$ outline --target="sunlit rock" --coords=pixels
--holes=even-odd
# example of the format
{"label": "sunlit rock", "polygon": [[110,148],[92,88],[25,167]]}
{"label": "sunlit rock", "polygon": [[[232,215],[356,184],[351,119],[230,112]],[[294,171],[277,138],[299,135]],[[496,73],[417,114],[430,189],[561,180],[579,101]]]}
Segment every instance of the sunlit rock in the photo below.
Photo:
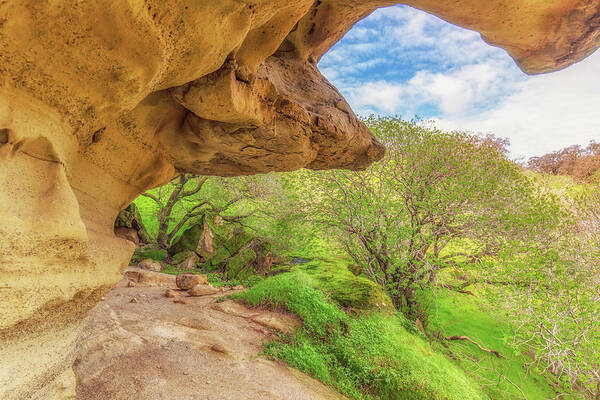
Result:
{"label": "sunlit rock", "polygon": [[[357,118],[339,92],[320,74],[317,60],[357,22],[376,8],[396,3],[392,1],[309,0],[201,1],[70,1],[8,0],[0,4],[0,238],[0,399],[66,399],[75,397],[75,379],[71,368],[74,346],[84,314],[120,279],[135,245],[114,235],[115,216],[141,192],[165,183],[180,171],[229,176],[277,170],[341,168],[362,169],[382,156],[383,148]],[[505,48],[525,71],[535,73],[560,69],[590,54],[599,44],[599,14],[597,1],[417,0],[407,2],[457,24],[479,31],[487,42]],[[138,279],[151,273],[136,271]]]}

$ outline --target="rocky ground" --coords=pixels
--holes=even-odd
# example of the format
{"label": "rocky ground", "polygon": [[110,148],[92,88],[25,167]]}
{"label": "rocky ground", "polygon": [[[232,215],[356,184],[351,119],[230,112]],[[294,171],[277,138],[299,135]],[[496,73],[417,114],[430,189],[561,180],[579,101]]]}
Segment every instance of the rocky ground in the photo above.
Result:
{"label": "rocky ground", "polygon": [[306,375],[281,363],[260,356],[263,342],[274,338],[275,331],[291,331],[300,322],[290,315],[263,310],[251,309],[229,300],[218,302],[227,292],[220,291],[210,295],[191,297],[185,292],[176,290],[175,277],[154,272],[130,269],[124,278],[89,314],[85,331],[80,341],[74,369],[78,378],[78,400],[140,400],[179,399],[183,400],[262,399],[344,399],[338,393]]}

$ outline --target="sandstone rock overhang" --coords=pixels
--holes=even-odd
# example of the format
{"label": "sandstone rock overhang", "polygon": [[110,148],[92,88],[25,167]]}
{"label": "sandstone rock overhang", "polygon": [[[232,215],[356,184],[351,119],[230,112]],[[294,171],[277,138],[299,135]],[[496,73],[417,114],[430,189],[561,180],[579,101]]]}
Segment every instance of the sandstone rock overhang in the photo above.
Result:
{"label": "sandstone rock overhang", "polygon": [[[399,3],[391,0],[95,0],[4,0],[0,5],[0,230],[0,399],[67,398],[74,397],[73,352],[82,317],[120,278],[132,252],[131,244],[115,237],[112,226],[118,212],[143,191],[167,182],[179,171],[231,176],[279,170],[339,168],[362,169],[382,156],[384,150],[355,115],[338,91],[320,73],[316,63],[359,20],[369,15],[374,9]],[[587,56],[600,45],[600,0],[407,0],[403,3],[425,10],[455,24],[480,32],[488,43],[505,48],[525,72],[538,73],[561,69]]]}

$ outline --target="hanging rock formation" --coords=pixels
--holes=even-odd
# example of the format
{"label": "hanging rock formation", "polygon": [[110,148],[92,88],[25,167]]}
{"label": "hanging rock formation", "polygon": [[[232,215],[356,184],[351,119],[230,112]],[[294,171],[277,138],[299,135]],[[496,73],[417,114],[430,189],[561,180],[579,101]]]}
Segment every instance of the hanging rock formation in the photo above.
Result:
{"label": "hanging rock formation", "polygon": [[[128,1],[88,0],[4,0],[0,6],[0,399],[67,399],[75,396],[75,380],[71,367],[75,343],[83,316],[120,278],[132,252],[133,243],[116,237],[112,227],[118,212],[144,190],[163,184],[180,171],[229,176],[278,170],[339,168],[362,169],[382,156],[384,150],[354,114],[341,95],[318,71],[317,60],[356,23],[376,8],[398,3],[390,0],[132,0]],[[485,41],[505,48],[526,72],[535,73],[560,69],[588,55],[599,46],[599,0],[531,0],[523,3],[510,0],[409,0],[405,3],[432,13],[451,22],[481,32]]]}

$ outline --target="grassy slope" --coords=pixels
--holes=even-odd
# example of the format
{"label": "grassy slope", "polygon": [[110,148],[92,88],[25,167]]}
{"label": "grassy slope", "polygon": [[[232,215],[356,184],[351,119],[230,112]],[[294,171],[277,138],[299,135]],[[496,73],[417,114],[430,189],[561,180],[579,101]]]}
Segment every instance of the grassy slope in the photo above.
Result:
{"label": "grassy slope", "polygon": [[[499,351],[504,357],[500,359],[480,350],[470,343],[459,341],[439,342],[431,339],[431,345],[416,331],[415,326],[400,315],[391,314],[388,307],[378,307],[382,294],[376,290],[369,295],[363,290],[356,290],[352,281],[363,279],[354,277],[346,268],[346,262],[336,257],[331,260],[316,260],[294,268],[291,273],[269,278],[243,294],[240,298],[252,305],[267,305],[277,308],[284,307],[304,319],[305,328],[292,337],[267,345],[267,353],[309,373],[352,398],[361,399],[379,398],[386,399],[473,399],[480,398],[501,399],[548,399],[556,397],[550,383],[541,375],[526,370],[524,356],[515,354],[509,343],[510,329],[503,317],[490,308],[484,295],[468,296],[443,290],[438,293],[428,327],[430,332],[440,332],[444,336],[467,335],[485,347]],[[358,318],[347,317],[340,309],[352,310],[369,308],[375,312],[359,312]],[[340,335],[340,320],[348,325],[349,336]],[[460,382],[460,389],[448,381]]]}
{"label": "grassy slope", "polygon": [[323,291],[316,289],[320,283],[297,267],[291,272],[266,279],[247,291],[237,296],[251,305],[265,305],[277,308],[284,308],[297,315],[304,321],[304,327],[291,337],[282,337],[282,341],[269,343],[266,348],[266,353],[283,360],[295,367],[312,375],[350,397],[356,399],[483,399],[488,398],[475,383],[465,375],[463,371],[441,354],[437,352],[420,336],[407,330],[410,325],[401,315],[378,312],[367,313],[355,318],[348,317]]}
{"label": "grassy slope", "polygon": [[462,341],[445,341],[446,348],[437,343],[436,348],[456,360],[457,364],[469,375],[475,379],[492,399],[547,399],[554,398],[555,394],[547,379],[534,372],[528,373],[524,365],[527,360],[522,356],[516,354],[509,344],[511,333],[510,329],[502,315],[496,313],[492,307],[486,306],[486,299],[481,295],[473,297],[441,290],[436,301],[437,306],[429,321],[429,329],[441,332],[444,337],[455,335],[467,335],[484,347],[498,351],[505,357],[500,359],[493,355],[480,350],[473,344]]}

